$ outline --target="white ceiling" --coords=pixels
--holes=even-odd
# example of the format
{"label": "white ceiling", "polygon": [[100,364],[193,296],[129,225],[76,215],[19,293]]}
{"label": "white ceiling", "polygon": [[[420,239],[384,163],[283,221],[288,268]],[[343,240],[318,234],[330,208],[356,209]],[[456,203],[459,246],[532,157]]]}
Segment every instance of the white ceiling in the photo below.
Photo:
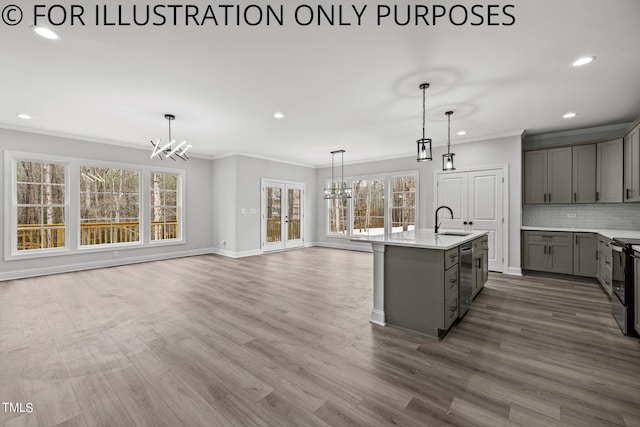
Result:
{"label": "white ceiling", "polygon": [[[640,113],[640,0],[515,0],[498,4],[514,4],[515,26],[453,26],[443,19],[434,26],[397,26],[390,21],[376,26],[375,4],[399,4],[404,12],[407,2],[352,2],[369,7],[361,26],[297,26],[291,18],[296,5],[304,2],[268,2],[273,5],[285,4],[285,26],[208,26],[108,27],[92,23],[94,2],[80,2],[85,5],[86,25],[65,25],[57,28],[63,39],[55,43],[36,36],[30,29],[33,2],[20,2],[26,21],[14,27],[0,24],[2,65],[0,69],[0,126],[150,148],[150,139],[167,139],[167,124],[163,113],[176,114],[172,135],[195,145],[191,153],[214,158],[236,152],[316,166],[329,164],[331,150],[345,148],[345,163],[415,154],[415,140],[421,137],[422,94],[417,85],[427,81],[427,136],[434,138],[434,145],[446,144],[447,126],[444,111],[452,109],[452,144],[520,132],[541,133],[633,121]],[[584,55],[597,55],[597,60],[585,67],[572,67],[570,62]],[[579,113],[574,120],[561,119],[568,110]],[[29,122],[16,117],[22,111],[34,117]],[[274,112],[281,111],[287,116],[282,120],[273,119]],[[356,22],[352,13],[343,15],[345,21]],[[467,131],[465,138],[455,135],[460,128]],[[203,7],[210,2],[190,1]],[[470,6],[478,2],[457,2]],[[345,13],[352,3],[345,3]]]}

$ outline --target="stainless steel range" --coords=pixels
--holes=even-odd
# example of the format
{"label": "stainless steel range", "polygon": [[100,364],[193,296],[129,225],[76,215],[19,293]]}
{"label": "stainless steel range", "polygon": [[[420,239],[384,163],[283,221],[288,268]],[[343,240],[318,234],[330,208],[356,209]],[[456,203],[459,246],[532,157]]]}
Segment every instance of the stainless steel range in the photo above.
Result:
{"label": "stainless steel range", "polygon": [[615,238],[611,245],[612,253],[612,313],[624,335],[638,336],[634,326],[634,315],[636,307],[634,307],[634,274],[633,245],[640,245],[640,239]]}

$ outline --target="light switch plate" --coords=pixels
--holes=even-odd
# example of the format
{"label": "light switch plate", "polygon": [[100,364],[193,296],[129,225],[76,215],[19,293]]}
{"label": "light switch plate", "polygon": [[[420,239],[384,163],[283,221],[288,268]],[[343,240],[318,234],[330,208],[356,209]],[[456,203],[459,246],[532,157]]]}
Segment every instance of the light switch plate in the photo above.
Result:
{"label": "light switch plate", "polygon": [[244,214],[242,215],[246,214],[246,208],[241,208],[241,214]]}

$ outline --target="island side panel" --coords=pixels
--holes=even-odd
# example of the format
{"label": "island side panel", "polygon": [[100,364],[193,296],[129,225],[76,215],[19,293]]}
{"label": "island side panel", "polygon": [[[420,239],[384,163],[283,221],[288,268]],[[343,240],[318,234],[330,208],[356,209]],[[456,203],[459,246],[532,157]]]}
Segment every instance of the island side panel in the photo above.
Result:
{"label": "island side panel", "polygon": [[438,338],[438,328],[444,328],[443,321],[443,306],[444,250],[415,248],[396,246],[387,246],[384,258],[384,302],[386,323]]}
{"label": "island side panel", "polygon": [[374,258],[373,262],[374,266],[373,279],[373,307],[370,322],[376,324],[386,326],[384,306],[384,259],[386,246],[383,244],[379,244],[373,243],[372,247]]}

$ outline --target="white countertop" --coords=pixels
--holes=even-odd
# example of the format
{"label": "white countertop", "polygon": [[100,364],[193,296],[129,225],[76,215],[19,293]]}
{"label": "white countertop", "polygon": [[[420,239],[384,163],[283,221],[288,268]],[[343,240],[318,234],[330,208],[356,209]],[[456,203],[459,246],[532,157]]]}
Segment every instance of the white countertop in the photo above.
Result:
{"label": "white countertop", "polygon": [[619,238],[636,238],[640,239],[640,230],[605,229],[593,228],[552,227],[530,226],[522,226],[520,230],[531,231],[548,231],[581,232],[599,234],[610,239]]}
{"label": "white countertop", "polygon": [[[444,250],[450,249],[458,246],[461,244],[475,239],[486,234],[486,231],[473,231],[468,235],[463,236],[455,235],[451,235],[435,234],[433,229],[417,229],[419,230],[394,233],[387,235],[367,236],[355,237],[350,240],[354,242],[362,242],[395,246],[400,246]],[[459,232],[462,230],[453,230],[441,229],[440,232],[452,231]]]}

